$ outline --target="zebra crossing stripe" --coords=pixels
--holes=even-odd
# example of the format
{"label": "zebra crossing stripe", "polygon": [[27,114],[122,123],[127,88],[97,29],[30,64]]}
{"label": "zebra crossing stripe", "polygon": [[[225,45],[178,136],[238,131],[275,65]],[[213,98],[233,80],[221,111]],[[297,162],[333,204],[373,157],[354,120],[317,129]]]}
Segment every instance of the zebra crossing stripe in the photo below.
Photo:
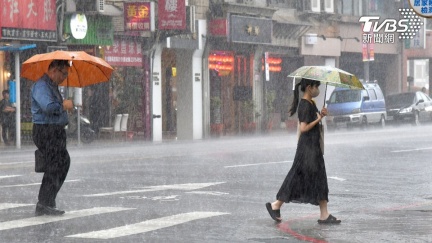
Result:
{"label": "zebra crossing stripe", "polygon": [[104,239],[109,239],[126,236],[148,232],[177,225],[191,221],[201,219],[223,215],[229,214],[230,213],[216,212],[189,212],[191,213],[186,213],[169,216],[156,219],[149,220],[138,223],[109,229],[105,230],[96,231],[85,233],[66,236],[72,238],[81,238]]}
{"label": "zebra crossing stripe", "polygon": [[9,178],[22,176],[20,175],[7,175],[5,176],[0,176],[0,179]]}
{"label": "zebra crossing stripe", "polygon": [[0,210],[2,210],[14,208],[27,206],[31,206],[35,204],[22,204],[6,203],[0,203]]}
{"label": "zebra crossing stripe", "polygon": [[118,195],[136,193],[150,192],[166,190],[185,190],[187,191],[201,189],[203,188],[221,184],[226,183],[224,182],[214,182],[210,183],[193,183],[181,184],[163,185],[151,186],[144,188],[146,189],[141,189],[125,191],[120,191],[104,193],[92,194],[86,195],[82,195],[85,197],[96,197],[107,196]]}
{"label": "zebra crossing stripe", "polygon": [[127,210],[131,210],[134,208],[110,207],[96,207],[94,208],[67,212],[63,215],[59,216],[41,216],[28,218],[17,220],[2,222],[0,222],[0,231],[25,227],[45,224],[53,222],[62,221],[82,217],[108,213],[123,211]]}

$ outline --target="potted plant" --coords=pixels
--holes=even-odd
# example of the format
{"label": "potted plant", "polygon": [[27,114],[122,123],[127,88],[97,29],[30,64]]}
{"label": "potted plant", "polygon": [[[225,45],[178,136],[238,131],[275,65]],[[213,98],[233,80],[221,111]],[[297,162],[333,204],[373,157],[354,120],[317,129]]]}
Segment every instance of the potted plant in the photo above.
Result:
{"label": "potted plant", "polygon": [[255,118],[261,115],[256,111],[256,106],[253,100],[244,100],[246,101],[242,101],[240,106],[242,121],[242,130],[246,133],[253,133],[256,129],[256,122],[254,122],[254,118]]}
{"label": "potted plant", "polygon": [[112,115],[119,114],[129,114],[127,129],[131,131],[135,130],[135,121],[139,118],[142,107],[142,101],[141,97],[142,93],[142,89],[140,85],[134,81],[136,77],[137,73],[132,71],[128,75],[124,75],[124,77],[120,77],[117,81],[117,98],[119,102],[117,107],[114,110],[114,114]]}
{"label": "potted plant", "polygon": [[211,131],[210,131],[212,135],[219,136],[222,134],[224,125],[221,123],[222,119],[221,106],[222,102],[219,96],[214,96],[210,98],[210,107],[211,111],[210,116],[210,120],[211,124],[210,125]]}

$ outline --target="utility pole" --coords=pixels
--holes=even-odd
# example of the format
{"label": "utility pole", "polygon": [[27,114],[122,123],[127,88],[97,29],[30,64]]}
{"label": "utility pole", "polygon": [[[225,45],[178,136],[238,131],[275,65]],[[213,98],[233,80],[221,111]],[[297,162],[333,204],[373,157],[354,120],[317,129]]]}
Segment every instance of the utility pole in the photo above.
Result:
{"label": "utility pole", "polygon": [[[369,48],[370,48],[369,38],[366,42],[366,54],[367,52],[366,58],[369,60],[365,60],[363,61],[364,65],[364,82],[368,82],[369,80],[369,68],[370,56],[370,52]],[[365,15],[367,16],[369,15],[370,1],[371,0],[366,0],[366,2]],[[373,40],[373,36],[371,40],[372,42]]]}

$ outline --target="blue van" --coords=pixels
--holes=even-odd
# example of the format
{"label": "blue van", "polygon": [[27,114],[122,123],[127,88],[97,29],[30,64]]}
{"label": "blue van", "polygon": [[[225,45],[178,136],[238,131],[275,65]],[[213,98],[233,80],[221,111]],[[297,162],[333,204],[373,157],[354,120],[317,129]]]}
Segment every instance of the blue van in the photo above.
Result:
{"label": "blue van", "polygon": [[377,83],[362,83],[366,90],[355,90],[343,88],[336,88],[332,93],[329,100],[325,101],[327,102],[328,115],[326,120],[328,129],[335,129],[341,127],[350,128],[354,126],[358,126],[365,129],[369,124],[374,123],[384,127],[387,116],[386,110],[385,99],[381,89]]}

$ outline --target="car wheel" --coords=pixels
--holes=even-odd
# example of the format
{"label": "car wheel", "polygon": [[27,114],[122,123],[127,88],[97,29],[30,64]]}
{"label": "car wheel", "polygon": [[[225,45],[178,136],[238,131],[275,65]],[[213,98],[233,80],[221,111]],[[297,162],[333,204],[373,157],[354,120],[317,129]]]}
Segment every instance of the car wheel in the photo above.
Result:
{"label": "car wheel", "polygon": [[365,130],[366,128],[367,130],[368,124],[367,117],[365,116],[362,117],[361,125],[361,129]]}
{"label": "car wheel", "polygon": [[385,128],[386,124],[384,115],[381,115],[381,118],[379,124],[380,128]]}

